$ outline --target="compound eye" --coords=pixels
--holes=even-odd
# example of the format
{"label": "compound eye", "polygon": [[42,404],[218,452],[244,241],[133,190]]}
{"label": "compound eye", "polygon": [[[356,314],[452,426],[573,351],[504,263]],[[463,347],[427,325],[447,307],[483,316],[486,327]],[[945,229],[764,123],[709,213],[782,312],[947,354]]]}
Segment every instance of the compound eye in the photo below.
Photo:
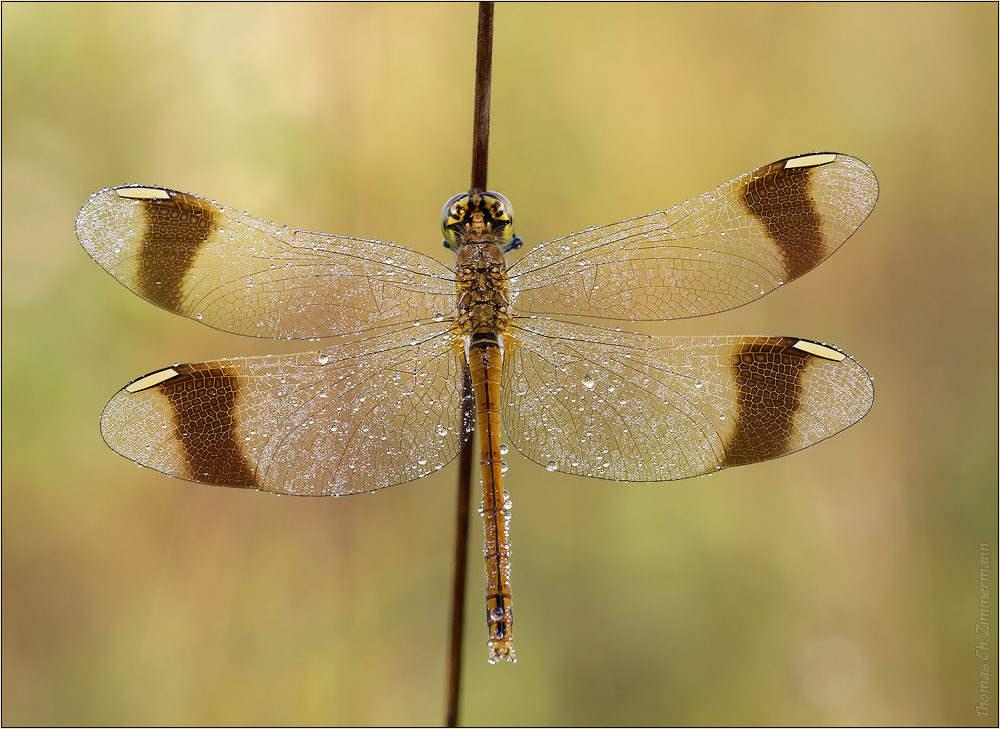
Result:
{"label": "compound eye", "polygon": [[469,205],[469,199],[470,197],[468,193],[460,193],[450,198],[445,204],[442,210],[441,220],[442,232],[446,241],[453,245],[457,245],[456,234],[450,227],[463,221]]}
{"label": "compound eye", "polygon": [[505,218],[512,218],[513,215],[512,206],[508,199],[500,193],[493,192],[485,193],[490,197],[491,206],[496,217]]}
{"label": "compound eye", "polygon": [[490,214],[495,222],[504,224],[502,236],[502,242],[507,243],[511,241],[514,235],[514,226],[512,205],[506,197],[499,193],[495,192],[487,192],[482,196],[489,201]]}

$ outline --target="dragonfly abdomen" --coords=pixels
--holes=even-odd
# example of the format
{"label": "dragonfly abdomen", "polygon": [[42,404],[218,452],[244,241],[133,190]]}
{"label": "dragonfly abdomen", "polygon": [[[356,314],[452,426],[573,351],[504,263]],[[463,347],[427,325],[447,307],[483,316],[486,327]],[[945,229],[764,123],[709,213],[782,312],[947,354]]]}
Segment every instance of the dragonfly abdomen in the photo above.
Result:
{"label": "dragonfly abdomen", "polygon": [[482,513],[485,531],[484,555],[486,560],[486,604],[490,654],[489,659],[491,663],[504,659],[513,661],[512,632],[513,621],[511,607],[509,525],[508,501],[502,485],[502,463],[499,440],[500,384],[503,356],[496,330],[483,327],[476,330],[468,338],[467,353],[471,379],[476,401],[477,426],[480,434],[480,449],[483,491]]}

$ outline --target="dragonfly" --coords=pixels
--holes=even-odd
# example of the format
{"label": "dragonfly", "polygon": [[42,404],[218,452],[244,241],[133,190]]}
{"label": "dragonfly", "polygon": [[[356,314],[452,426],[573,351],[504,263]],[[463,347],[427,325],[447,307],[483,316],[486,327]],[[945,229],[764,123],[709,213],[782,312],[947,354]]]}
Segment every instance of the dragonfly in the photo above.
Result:
{"label": "dragonfly", "polygon": [[666,337],[631,333],[574,319],[649,321],[706,315],[742,306],[802,276],[832,254],[867,219],[879,196],[877,179],[866,163],[845,154],[813,152],[760,167],[676,207],[542,243],[509,266],[505,256],[518,247],[511,203],[500,193],[471,191],[449,199],[442,212],[443,243],[457,255],[452,265],[393,243],[294,230],[193,195],[162,187],[127,185],[97,192],[83,205],[76,222],[77,237],[90,256],[122,284],[155,305],[228,333],[280,339],[349,338],[315,352],[221,360],[168,366],[129,383],[108,401],[101,418],[102,437],[113,450],[141,465],[188,481],[286,494],[338,496],[375,490],[429,476],[455,458],[477,428],[480,432],[489,661],[514,660],[509,531],[511,500],[503,485],[505,445],[499,427],[522,455],[552,471],[616,481],[655,482],[687,478],[775,458],[814,445],[862,419],[873,404],[873,381],[859,363],[833,345],[787,336]]}

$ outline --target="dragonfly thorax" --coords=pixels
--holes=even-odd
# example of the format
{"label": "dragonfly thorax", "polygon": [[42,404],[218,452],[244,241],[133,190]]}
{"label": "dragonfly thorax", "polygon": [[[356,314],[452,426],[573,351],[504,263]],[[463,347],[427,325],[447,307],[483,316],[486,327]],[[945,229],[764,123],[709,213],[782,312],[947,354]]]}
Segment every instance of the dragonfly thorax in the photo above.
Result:
{"label": "dragonfly thorax", "polygon": [[500,334],[506,327],[509,320],[509,301],[507,291],[506,267],[503,254],[498,246],[492,242],[484,243],[467,242],[460,250],[457,261],[457,296],[458,326],[467,334],[477,330],[488,329]]}

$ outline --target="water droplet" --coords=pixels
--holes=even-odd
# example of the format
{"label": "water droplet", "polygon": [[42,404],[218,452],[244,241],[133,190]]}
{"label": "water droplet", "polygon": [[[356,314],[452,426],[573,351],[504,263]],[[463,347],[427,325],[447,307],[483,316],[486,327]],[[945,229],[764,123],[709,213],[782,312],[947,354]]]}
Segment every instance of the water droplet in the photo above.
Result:
{"label": "water droplet", "polygon": [[704,383],[700,380],[696,380],[694,384],[695,384],[695,387],[699,389],[702,388]]}
{"label": "water droplet", "polygon": [[590,376],[592,375],[586,374],[582,380],[582,384],[589,389],[593,388],[595,384],[595,380]]}
{"label": "water droplet", "polygon": [[320,365],[326,365],[330,360],[330,356],[324,353],[319,355],[318,361]]}
{"label": "water droplet", "polygon": [[428,461],[428,459],[424,456],[419,456],[417,459],[417,463],[420,465],[426,465]]}
{"label": "water droplet", "polygon": [[501,474],[506,473],[509,467],[507,463],[505,462],[501,462]]}
{"label": "water droplet", "polygon": [[553,460],[548,460],[545,465],[548,471],[555,471],[557,468],[557,462]]}
{"label": "water droplet", "polygon": [[419,320],[415,320],[412,325],[416,327],[421,326],[421,322]]}
{"label": "water droplet", "polygon": [[507,454],[509,451],[509,447],[506,443],[502,443],[499,447],[499,452],[502,456]]}
{"label": "water droplet", "polygon": [[196,319],[200,321],[203,317],[201,313],[197,313],[196,315]]}
{"label": "water droplet", "polygon": [[437,322],[441,322],[444,318],[443,314],[439,313],[435,313],[433,316],[434,321]]}
{"label": "water droplet", "polygon": [[439,470],[443,467],[443,463],[439,462],[435,462],[434,464],[434,468],[435,470]]}
{"label": "water droplet", "polygon": [[603,468],[608,468],[610,465],[609,461],[605,460],[601,464]]}
{"label": "water droplet", "polygon": [[490,618],[493,620],[498,621],[504,618],[504,609],[498,606],[491,609],[490,614]]}

